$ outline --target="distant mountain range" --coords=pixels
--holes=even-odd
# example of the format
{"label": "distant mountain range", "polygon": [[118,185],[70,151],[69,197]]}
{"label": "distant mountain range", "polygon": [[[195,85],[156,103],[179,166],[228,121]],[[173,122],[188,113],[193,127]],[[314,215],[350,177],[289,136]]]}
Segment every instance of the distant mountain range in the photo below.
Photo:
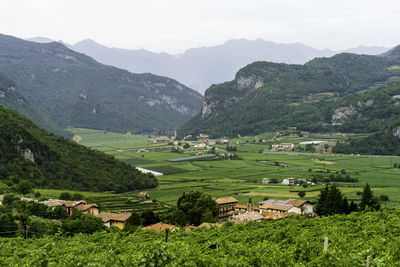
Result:
{"label": "distant mountain range", "polygon": [[[0,35],[0,72],[9,78],[9,84],[5,84],[1,90],[0,103],[22,113],[39,125],[54,133],[59,133],[64,129],[71,126],[122,132],[145,133],[175,129],[200,111],[202,96],[197,92],[170,78],[158,76],[151,74],[135,74],[111,66],[107,66],[97,62],[90,57],[72,50],[60,43],[36,43],[5,35]],[[56,132],[53,127],[59,128]]]}
{"label": "distant mountain range", "polygon": [[[257,61],[266,61],[279,63],[298,64],[303,64],[316,57],[329,57],[342,52],[349,52],[359,54],[375,55],[380,54],[388,50],[388,48],[375,46],[371,47],[359,46],[359,47],[341,51],[333,51],[328,49],[320,50],[305,45],[300,43],[290,44],[280,44],[259,39],[253,41],[244,39],[230,40],[223,44],[209,47],[192,48],[181,54],[174,55],[166,53],[156,53],[143,49],[135,50],[131,50],[116,48],[110,48],[88,39],[69,46],[73,50],[83,53],[92,57],[101,63],[118,67],[136,73],[151,73],[173,78],[186,85],[202,93],[211,85],[219,83],[233,79],[236,72],[248,64]],[[48,42],[52,40],[42,37],[28,39],[37,42]]]}

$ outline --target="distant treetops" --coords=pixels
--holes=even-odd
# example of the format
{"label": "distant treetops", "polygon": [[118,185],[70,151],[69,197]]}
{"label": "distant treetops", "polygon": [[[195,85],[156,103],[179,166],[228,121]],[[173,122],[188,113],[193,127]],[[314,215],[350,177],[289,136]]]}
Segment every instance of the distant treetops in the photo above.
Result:
{"label": "distant treetops", "polygon": [[353,200],[349,205],[347,198],[343,196],[342,192],[334,185],[328,185],[322,190],[321,190],[319,198],[315,208],[316,213],[321,216],[327,215],[342,214],[348,214],[355,211],[362,211],[367,209],[378,210],[380,209],[378,198],[374,196],[372,191],[368,183],[364,188],[361,201],[358,206]]}

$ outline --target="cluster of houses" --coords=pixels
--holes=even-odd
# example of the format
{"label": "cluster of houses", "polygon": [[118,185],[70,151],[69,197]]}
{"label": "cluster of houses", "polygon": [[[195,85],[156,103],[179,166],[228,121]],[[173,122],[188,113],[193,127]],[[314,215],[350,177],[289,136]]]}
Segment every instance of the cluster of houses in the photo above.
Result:
{"label": "cluster of houses", "polygon": [[[121,213],[99,212],[99,206],[94,203],[88,204],[85,200],[75,201],[69,201],[55,199],[51,199],[42,202],[40,202],[50,207],[54,208],[62,205],[65,209],[67,214],[70,216],[72,215],[74,209],[80,210],[84,214],[92,215],[101,218],[101,219],[105,226],[110,227],[116,227],[122,230],[125,226],[126,222],[131,215],[131,212]],[[140,192],[138,196],[139,199],[144,199],[148,198],[148,193],[144,192]]]}
{"label": "cluster of houses", "polygon": [[[297,179],[297,183],[296,184],[296,179],[293,177],[287,177],[289,178],[284,178],[281,183],[281,184],[286,185],[290,185],[290,186],[294,185],[299,186],[302,184],[316,185],[314,184],[316,183],[311,182],[304,178],[301,178]],[[273,183],[273,181],[274,179],[276,184],[277,183],[276,179],[264,178],[263,178],[259,181],[263,184],[268,184]]]}
{"label": "cluster of houses", "polygon": [[157,136],[159,137],[149,138],[148,137],[147,142],[152,143],[160,143],[169,142],[172,140],[169,137],[165,136]]}
{"label": "cluster of houses", "polygon": [[286,151],[293,150],[295,146],[293,143],[281,143],[279,144],[274,144],[271,146],[271,150],[269,150],[275,152],[280,151]]}
{"label": "cluster of houses", "polygon": [[257,202],[258,207],[255,207],[250,197],[247,205],[240,205],[236,199],[232,197],[227,197],[223,198],[217,198],[216,201],[219,206],[220,212],[219,219],[222,221],[230,220],[236,223],[242,223],[252,221],[262,221],[266,219],[271,219],[278,220],[290,216],[304,215],[305,216],[314,217],[313,208],[313,203],[307,200],[292,199],[284,200],[279,200],[271,199],[259,202]]}

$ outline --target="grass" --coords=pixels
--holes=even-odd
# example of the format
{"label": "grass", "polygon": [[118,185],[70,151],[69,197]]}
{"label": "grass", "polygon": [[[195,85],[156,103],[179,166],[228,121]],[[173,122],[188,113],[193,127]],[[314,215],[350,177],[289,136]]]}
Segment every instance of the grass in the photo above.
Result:
{"label": "grass", "polygon": [[[400,200],[400,169],[391,169],[392,163],[400,163],[400,157],[341,155],[293,152],[267,152],[272,139],[278,135],[274,133],[267,133],[254,137],[241,137],[230,140],[238,149],[238,153],[244,160],[217,160],[186,162],[166,162],[167,159],[191,156],[195,155],[196,151],[188,150],[183,154],[170,152],[171,147],[166,144],[146,144],[147,136],[139,135],[129,135],[83,129],[73,129],[73,132],[81,138],[79,143],[105,152],[133,165],[164,173],[166,175],[158,177],[159,187],[149,191],[152,198],[168,205],[175,205],[176,201],[182,193],[192,190],[200,190],[208,193],[215,197],[228,196],[233,196],[244,204],[250,196],[255,201],[259,201],[265,198],[298,198],[298,190],[306,191],[305,199],[316,200],[319,193],[320,185],[303,188],[278,185],[263,185],[258,182],[265,177],[281,180],[288,177],[312,179],[313,175],[339,172],[343,170],[353,178],[358,178],[358,183],[339,183],[340,188],[347,198],[353,200],[361,199],[357,194],[367,182],[372,186],[377,196],[384,194],[389,196],[390,200],[386,205],[397,205]],[[291,142],[297,144],[304,141],[317,140],[325,140],[333,143],[345,136],[341,134],[312,134],[301,138],[294,136],[280,136],[276,142]],[[136,152],[138,148],[148,148],[150,152],[140,153]],[[218,149],[223,150],[225,145],[216,145]],[[271,140],[266,142],[262,142],[258,140]]]}

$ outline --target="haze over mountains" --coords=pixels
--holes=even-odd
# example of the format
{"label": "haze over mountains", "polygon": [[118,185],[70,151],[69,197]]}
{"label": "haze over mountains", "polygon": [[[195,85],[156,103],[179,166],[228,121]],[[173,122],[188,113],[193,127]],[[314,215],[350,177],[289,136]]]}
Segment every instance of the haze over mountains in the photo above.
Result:
{"label": "haze over mountains", "polygon": [[[370,47],[361,46],[341,51],[333,51],[328,49],[320,50],[305,45],[300,43],[288,44],[281,44],[260,39],[254,40],[239,39],[235,40],[229,40],[223,44],[209,47],[202,47],[189,49],[181,54],[174,55],[166,53],[155,53],[144,49],[134,50],[107,47],[88,39],[69,46],[73,50],[83,53],[92,57],[101,63],[118,67],[136,73],[151,73],[173,78],[186,85],[202,93],[211,85],[219,83],[233,79],[237,71],[248,64],[257,61],[266,61],[279,63],[298,64],[303,64],[316,57],[329,57],[342,52],[349,52],[359,54],[378,55],[388,50],[388,48],[376,46]],[[37,42],[47,42],[51,39],[40,37],[28,39]]]}

